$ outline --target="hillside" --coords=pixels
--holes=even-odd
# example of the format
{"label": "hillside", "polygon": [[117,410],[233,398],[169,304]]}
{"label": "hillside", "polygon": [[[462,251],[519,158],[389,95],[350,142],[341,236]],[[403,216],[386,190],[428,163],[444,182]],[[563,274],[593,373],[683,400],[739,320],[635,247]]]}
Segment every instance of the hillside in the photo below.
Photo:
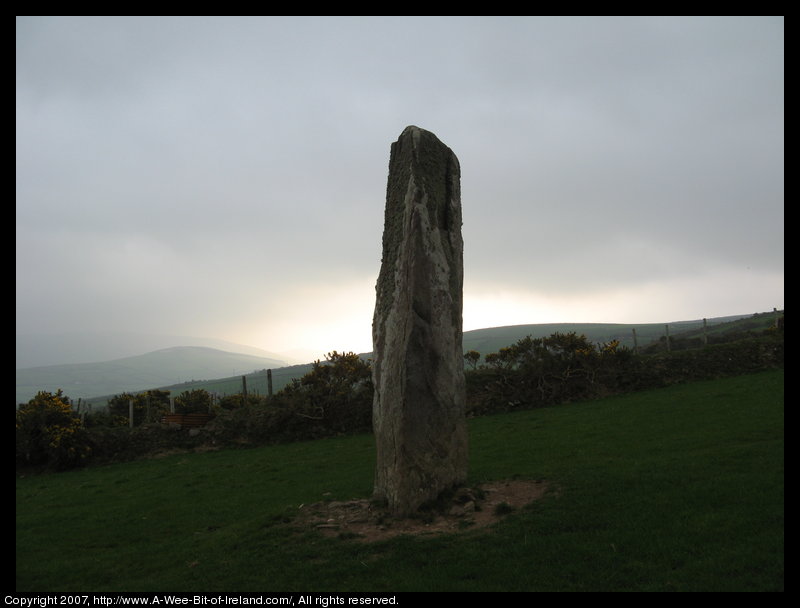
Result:
{"label": "hillside", "polygon": [[[632,329],[636,329],[639,346],[657,341],[664,335],[665,323],[639,324],[584,323],[561,323],[557,324],[538,324],[507,326],[466,331],[463,335],[463,352],[475,350],[484,355],[508,346],[529,335],[536,337],[548,336],[556,332],[585,334],[593,344],[616,340],[632,349],[634,345]],[[203,389],[222,395],[239,393],[242,389],[242,376],[231,376],[214,380],[185,382],[175,385],[160,387],[171,391],[175,394],[188,390]],[[771,312],[757,315],[746,315],[707,319],[709,334],[713,327],[717,332],[739,328],[741,323],[750,328],[764,329],[775,321]],[[276,392],[291,382],[292,378],[300,378],[311,369],[312,363],[272,369],[273,388]],[[702,332],[703,323],[701,319],[669,323],[671,336],[693,335]],[[266,372],[262,370],[247,375],[248,392],[267,395],[267,381]],[[361,353],[360,357],[368,359],[373,353]],[[105,403],[104,398],[96,403]]]}
{"label": "hillside", "polygon": [[[275,359],[200,347],[180,347],[163,349],[143,355],[99,363],[49,366],[17,370],[17,403],[25,402],[40,390],[54,391],[61,387],[75,402],[79,398],[96,405],[104,405],[109,397],[127,391],[140,391],[155,388],[168,390],[174,395],[194,389],[203,389],[222,395],[239,393],[242,389],[242,375],[246,375],[248,392],[267,395],[267,369],[272,369],[273,390],[278,391],[296,378],[300,378],[311,369],[312,363],[288,366]],[[463,351],[476,350],[483,355],[494,352],[527,336],[542,337],[558,332],[584,334],[593,344],[617,340],[624,346],[633,347],[633,328],[640,347],[659,340],[664,334],[666,324],[560,323],[507,326],[466,331],[463,336]],[[774,323],[773,312],[707,319],[709,335],[716,332],[757,329],[764,329]],[[668,323],[671,337],[701,335],[704,322],[700,319]],[[372,353],[363,353],[361,357],[368,358]]]}
{"label": "hillside", "polygon": [[290,356],[271,352],[247,345],[212,338],[135,332],[95,332],[78,331],[55,334],[16,334],[16,369],[72,364],[94,363],[131,357],[178,346],[190,346],[211,348],[232,353],[239,353],[283,361],[282,365],[301,363],[307,359],[295,360]]}
{"label": "hillside", "polygon": [[[557,332],[562,333],[572,332],[585,335],[591,343],[602,343],[618,340],[621,345],[634,348],[633,332],[635,328],[639,347],[658,340],[665,334],[665,325],[669,326],[670,336],[686,335],[702,335],[703,319],[662,323],[635,324],[593,323],[570,323],[519,325],[475,330],[464,333],[463,343],[464,351],[475,350],[483,355],[497,351],[529,335],[535,338],[545,337]],[[737,327],[746,322],[747,327],[764,329],[774,322],[773,313],[763,313],[759,315],[743,315],[706,319],[710,334],[713,327],[717,332]]]}
{"label": "hillside", "polygon": [[139,391],[194,379],[199,380],[252,372],[256,370],[284,366],[284,362],[275,359],[225,351],[210,348],[189,346],[168,348],[137,356],[96,363],[56,365],[16,370],[16,395],[17,403],[25,402],[41,390],[54,392],[61,387],[69,397],[75,400],[132,391]]}

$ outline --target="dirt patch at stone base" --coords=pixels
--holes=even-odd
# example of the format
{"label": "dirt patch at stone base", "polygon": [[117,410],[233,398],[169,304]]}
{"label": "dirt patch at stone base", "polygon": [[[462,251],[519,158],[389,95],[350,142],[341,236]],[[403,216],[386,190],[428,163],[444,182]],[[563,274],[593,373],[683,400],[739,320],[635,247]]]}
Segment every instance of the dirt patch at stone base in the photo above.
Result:
{"label": "dirt patch at stone base", "polygon": [[487,483],[475,488],[458,488],[447,498],[411,517],[399,519],[391,516],[384,508],[367,499],[347,501],[325,501],[300,506],[298,516],[292,524],[301,529],[316,529],[326,536],[368,542],[374,542],[402,535],[430,535],[466,531],[488,527],[508,515],[543,497],[550,488],[544,480],[520,480],[516,479]]}

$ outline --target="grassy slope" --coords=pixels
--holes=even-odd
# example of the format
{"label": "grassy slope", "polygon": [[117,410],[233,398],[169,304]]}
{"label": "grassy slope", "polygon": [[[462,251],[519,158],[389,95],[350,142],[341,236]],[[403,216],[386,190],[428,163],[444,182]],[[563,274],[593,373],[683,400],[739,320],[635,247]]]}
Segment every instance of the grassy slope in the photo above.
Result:
{"label": "grassy slope", "polygon": [[[247,374],[248,392],[267,395],[267,368],[273,369],[273,390],[277,392],[296,378],[300,378],[312,368],[311,363],[285,367],[268,359],[198,347],[179,349],[167,349],[139,356],[99,363],[54,366],[16,370],[16,403],[26,402],[41,389],[53,392],[60,388],[76,402],[78,397],[95,407],[104,407],[111,396],[124,392],[160,388],[170,391],[175,397],[185,390],[202,389],[222,395],[239,394],[242,390],[242,372]],[[466,331],[463,338],[464,351],[475,350],[485,355],[510,345],[529,335],[536,337],[548,336],[555,332],[574,332],[585,335],[594,343],[616,340],[629,347],[633,346],[632,328],[636,328],[640,347],[659,339],[664,333],[664,324],[561,323],[510,326]],[[709,319],[709,334],[736,328],[764,329],[775,321],[771,312],[730,322],[731,317]],[[701,320],[670,323],[671,336],[702,334],[702,324]],[[225,372],[240,369],[229,377]],[[175,384],[170,383],[180,378],[185,379]]]}
{"label": "grassy slope", "polygon": [[[474,330],[463,332],[463,351],[476,350],[484,355],[508,346],[529,335],[536,337],[548,336],[555,332],[585,334],[592,343],[618,341],[625,346],[634,347],[632,329],[636,328],[640,347],[664,336],[664,324],[559,323],[509,326]],[[163,387],[175,395],[187,390],[203,389],[222,395],[238,394],[242,391],[241,375],[210,380],[190,381]],[[775,322],[771,313],[762,313],[758,319],[745,318],[741,321],[731,321],[732,317],[709,319],[709,332],[729,330],[743,324],[750,328],[765,329]],[[301,378],[313,367],[310,363],[273,369],[273,390],[276,392],[291,382],[292,378]],[[267,395],[267,379],[265,370],[247,375],[247,386],[250,393]],[[681,335],[685,332],[693,336],[693,331],[702,334],[702,320],[670,323],[670,331],[673,336]],[[103,407],[109,397],[101,397],[88,401]],[[361,356],[371,356],[367,353]]]}
{"label": "grassy slope", "polygon": [[[496,352],[503,347],[508,346],[529,335],[535,338],[548,336],[556,332],[565,333],[571,332],[586,335],[591,343],[600,343],[618,340],[621,344],[630,348],[634,348],[633,329],[636,329],[638,345],[644,346],[665,336],[665,323],[633,324],[591,323],[561,323],[553,324],[521,325],[475,330],[463,333],[464,351],[475,350],[484,355],[489,353]],[[774,315],[770,313],[762,313],[751,317],[723,317],[707,320],[709,334],[733,330],[737,328],[759,330],[766,329],[774,324]],[[668,323],[671,336],[703,336],[703,319]]]}
{"label": "grassy slope", "polygon": [[559,490],[531,507],[509,516],[489,534],[466,533],[436,538],[403,538],[371,545],[292,532],[281,520],[302,504],[320,500],[326,492],[336,500],[370,495],[375,448],[370,435],[236,451],[184,455],[62,474],[17,479],[16,557],[17,591],[146,591],[345,591],[460,590],[661,591],[782,590],[784,561],[783,371],[772,372],[686,385],[596,401],[471,420],[471,481],[518,477],[548,479]]}

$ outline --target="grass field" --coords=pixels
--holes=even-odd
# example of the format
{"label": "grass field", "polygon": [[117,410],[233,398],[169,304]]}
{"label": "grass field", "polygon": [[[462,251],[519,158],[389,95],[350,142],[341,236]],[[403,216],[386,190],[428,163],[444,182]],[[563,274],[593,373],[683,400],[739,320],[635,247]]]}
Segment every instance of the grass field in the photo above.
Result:
{"label": "grass field", "polygon": [[288,522],[301,504],[327,499],[341,500],[370,496],[374,459],[373,439],[367,435],[250,449],[180,455],[59,474],[16,478],[16,591],[779,591],[784,589],[784,372],[772,372],[690,384],[608,399],[470,420],[472,483],[516,477],[546,480],[556,490],[531,506],[508,515],[492,529],[432,537],[404,537],[372,544],[326,537],[312,531],[296,532]]}

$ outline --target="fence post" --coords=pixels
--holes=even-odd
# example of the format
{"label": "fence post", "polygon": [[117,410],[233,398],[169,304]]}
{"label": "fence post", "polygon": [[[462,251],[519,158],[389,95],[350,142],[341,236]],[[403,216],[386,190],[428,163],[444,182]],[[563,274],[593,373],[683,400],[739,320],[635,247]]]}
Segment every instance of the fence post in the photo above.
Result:
{"label": "fence post", "polygon": [[632,328],[633,339],[634,343],[634,352],[637,356],[639,353],[638,340],[636,330],[636,328]]}
{"label": "fence post", "polygon": [[704,346],[708,346],[707,325],[707,319],[703,317],[703,338]]}
{"label": "fence post", "polygon": [[134,425],[134,416],[133,418],[134,410],[134,403],[133,399],[129,399],[129,428],[133,429]]}
{"label": "fence post", "polygon": [[268,368],[267,373],[267,383],[268,397],[272,398],[273,394],[273,393],[272,370]]}
{"label": "fence post", "polygon": [[174,395],[169,397],[169,402],[170,414],[174,414],[175,412],[175,399]]}
{"label": "fence post", "polygon": [[246,377],[244,374],[242,377],[242,388],[243,400],[243,404],[247,404],[247,384]]}
{"label": "fence post", "polygon": [[668,323],[666,326],[665,324],[665,326],[666,348],[669,353],[671,350],[669,331]]}

